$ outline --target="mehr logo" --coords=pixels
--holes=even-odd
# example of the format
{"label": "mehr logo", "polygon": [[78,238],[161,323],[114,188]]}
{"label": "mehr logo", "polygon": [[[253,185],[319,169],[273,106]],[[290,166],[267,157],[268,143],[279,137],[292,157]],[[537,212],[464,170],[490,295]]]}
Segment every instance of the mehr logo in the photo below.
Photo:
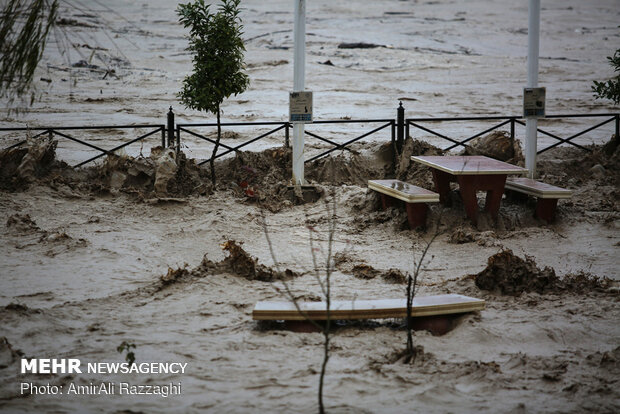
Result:
{"label": "mehr logo", "polygon": [[[120,363],[116,362],[100,362],[90,363],[85,364],[85,369],[88,373],[111,374],[115,374],[119,373],[124,374],[138,373],[143,374],[160,374],[179,373],[184,374],[188,363],[176,362],[155,362],[133,363],[124,362]],[[56,374],[77,373],[81,374],[83,372],[80,368],[81,363],[79,359],[38,359],[34,358],[29,360],[25,359],[21,359],[21,373],[44,374]]]}
{"label": "mehr logo", "polygon": [[83,373],[80,369],[80,359],[21,359],[21,373],[23,374],[27,373],[42,374],[55,374],[59,373],[63,374],[70,373]]}

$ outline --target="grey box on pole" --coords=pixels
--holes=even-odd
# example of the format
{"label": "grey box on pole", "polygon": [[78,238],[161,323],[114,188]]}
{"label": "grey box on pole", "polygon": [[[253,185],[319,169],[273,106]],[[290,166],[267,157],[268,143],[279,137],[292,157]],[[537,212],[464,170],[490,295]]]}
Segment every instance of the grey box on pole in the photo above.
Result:
{"label": "grey box on pole", "polygon": [[289,95],[289,122],[296,123],[311,123],[313,120],[312,112],[313,108],[313,94],[309,91],[303,91],[301,92],[291,92]]}
{"label": "grey box on pole", "polygon": [[545,116],[545,110],[546,88],[544,87],[529,88],[525,87],[523,95],[523,117],[544,118]]}

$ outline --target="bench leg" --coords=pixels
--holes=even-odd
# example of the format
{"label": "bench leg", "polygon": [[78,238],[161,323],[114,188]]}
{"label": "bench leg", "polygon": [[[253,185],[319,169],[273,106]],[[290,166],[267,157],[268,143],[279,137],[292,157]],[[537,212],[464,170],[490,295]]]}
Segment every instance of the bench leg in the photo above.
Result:
{"label": "bench leg", "polygon": [[380,193],[381,199],[382,209],[385,210],[396,205],[397,204],[397,200],[390,196]]}
{"label": "bench leg", "polygon": [[535,217],[542,219],[549,223],[553,221],[558,200],[559,199],[546,199],[538,198],[537,204],[535,212]]}
{"label": "bench leg", "polygon": [[410,229],[424,228],[426,224],[426,220],[428,209],[428,205],[425,203],[406,203],[407,214],[408,216],[408,221]]}
{"label": "bench leg", "polygon": [[514,203],[524,203],[528,200],[528,195],[526,194],[515,191],[509,189],[505,189],[505,192],[507,200],[509,200]]}

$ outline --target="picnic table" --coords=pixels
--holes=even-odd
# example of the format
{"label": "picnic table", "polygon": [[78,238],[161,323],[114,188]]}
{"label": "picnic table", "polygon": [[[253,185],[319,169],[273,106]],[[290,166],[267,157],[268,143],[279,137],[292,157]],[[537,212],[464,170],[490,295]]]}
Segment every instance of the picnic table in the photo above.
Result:
{"label": "picnic table", "polygon": [[477,223],[478,204],[476,195],[476,191],[486,191],[485,210],[495,218],[498,214],[507,176],[511,174],[521,175],[527,173],[527,169],[484,156],[411,156],[412,161],[431,167],[436,190],[440,197],[440,204],[449,205],[450,182],[457,182],[467,215],[473,223]]}

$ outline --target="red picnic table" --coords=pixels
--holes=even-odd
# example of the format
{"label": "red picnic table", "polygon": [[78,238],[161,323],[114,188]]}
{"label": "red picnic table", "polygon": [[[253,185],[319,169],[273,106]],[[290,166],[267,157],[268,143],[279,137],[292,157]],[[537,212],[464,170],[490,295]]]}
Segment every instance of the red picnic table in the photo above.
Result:
{"label": "red picnic table", "polygon": [[525,174],[528,170],[524,168],[484,156],[414,156],[410,159],[432,168],[433,177],[436,189],[440,196],[440,202],[445,205],[449,205],[450,182],[457,182],[467,215],[475,225],[477,219],[478,205],[476,195],[476,191],[487,191],[485,208],[495,219],[498,213],[507,175],[512,174]]}

